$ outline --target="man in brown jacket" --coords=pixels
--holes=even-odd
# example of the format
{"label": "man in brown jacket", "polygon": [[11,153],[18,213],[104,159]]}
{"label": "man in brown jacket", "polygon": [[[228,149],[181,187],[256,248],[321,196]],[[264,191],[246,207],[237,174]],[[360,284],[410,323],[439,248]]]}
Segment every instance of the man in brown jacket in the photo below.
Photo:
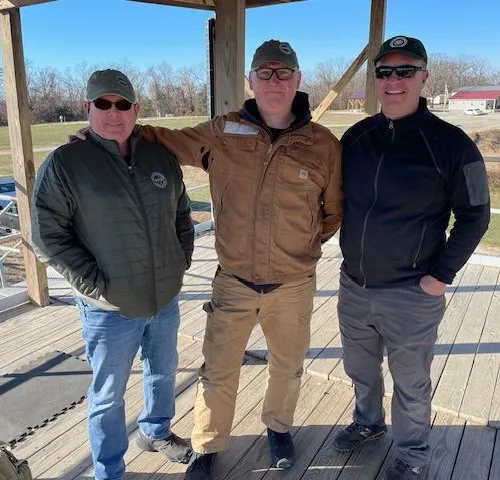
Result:
{"label": "man in brown jacket", "polygon": [[311,121],[307,94],[297,91],[302,79],[296,54],[288,43],[270,39],[256,50],[252,63],[249,82],[256,98],[246,101],[240,112],[233,112],[197,126],[174,131],[158,127],[142,127],[145,139],[162,143],[174,152],[181,163],[202,168],[209,173],[215,220],[215,243],[220,265],[215,276],[211,301],[204,307],[208,314],[203,350],[205,362],[201,369],[195,408],[192,441],[194,454],[186,475],[187,480],[210,479],[215,454],[227,447],[233,419],[240,369],[248,339],[258,317],[267,341],[269,353],[269,379],[262,409],[262,420],[267,427],[272,464],[285,470],[293,465],[295,456],[290,430],[299,394],[304,357],[309,345],[310,325],[315,287],[315,267],[321,255],[321,244],[333,236],[341,224],[341,146],[329,130]]}

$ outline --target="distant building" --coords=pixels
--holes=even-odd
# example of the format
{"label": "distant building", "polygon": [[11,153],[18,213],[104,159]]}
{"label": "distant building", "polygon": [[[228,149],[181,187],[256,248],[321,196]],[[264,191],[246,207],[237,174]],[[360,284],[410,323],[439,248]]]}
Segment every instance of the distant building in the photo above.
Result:
{"label": "distant building", "polygon": [[449,101],[449,110],[458,111],[462,111],[471,108],[478,108],[484,111],[500,109],[500,86],[477,86],[475,87],[465,87],[459,89],[450,96]]}

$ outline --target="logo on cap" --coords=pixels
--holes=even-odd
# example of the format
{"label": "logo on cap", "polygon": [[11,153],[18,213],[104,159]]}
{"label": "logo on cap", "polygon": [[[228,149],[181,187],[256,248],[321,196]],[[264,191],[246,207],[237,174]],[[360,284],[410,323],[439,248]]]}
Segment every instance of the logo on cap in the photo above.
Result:
{"label": "logo on cap", "polygon": [[401,37],[396,37],[393,39],[391,41],[389,45],[393,48],[400,48],[406,46],[408,43],[408,39],[405,37],[399,36]]}
{"label": "logo on cap", "polygon": [[127,81],[123,76],[119,75],[116,78],[117,83],[121,85],[123,87],[128,87],[128,85],[129,85]]}
{"label": "logo on cap", "polygon": [[279,44],[279,47],[278,47],[281,52],[287,55],[289,55],[292,53],[292,49],[289,43],[283,42]]}

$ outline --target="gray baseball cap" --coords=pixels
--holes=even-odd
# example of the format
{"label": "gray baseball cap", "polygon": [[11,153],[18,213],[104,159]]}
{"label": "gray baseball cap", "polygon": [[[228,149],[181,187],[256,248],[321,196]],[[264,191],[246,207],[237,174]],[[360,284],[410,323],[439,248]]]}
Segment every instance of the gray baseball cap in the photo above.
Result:
{"label": "gray baseball cap", "polygon": [[111,69],[95,71],[90,77],[87,84],[86,95],[88,101],[92,101],[102,96],[114,94],[122,97],[132,103],[136,103],[136,97],[134,89],[128,77],[120,71]]}
{"label": "gray baseball cap", "polygon": [[288,42],[284,42],[272,39],[261,44],[255,51],[251,65],[251,70],[254,70],[269,62],[279,62],[294,70],[299,70],[299,65],[296,53]]}

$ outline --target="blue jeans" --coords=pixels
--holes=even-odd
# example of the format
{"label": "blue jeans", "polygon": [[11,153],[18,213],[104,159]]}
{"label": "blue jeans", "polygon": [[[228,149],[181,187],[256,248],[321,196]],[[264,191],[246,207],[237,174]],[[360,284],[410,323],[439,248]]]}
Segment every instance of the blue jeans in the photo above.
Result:
{"label": "blue jeans", "polygon": [[125,472],[124,455],[128,447],[128,438],[126,425],[124,396],[133,361],[139,349],[143,367],[143,383],[145,406],[138,419],[139,428],[148,438],[161,439],[170,435],[170,424],[175,412],[175,375],[178,362],[177,345],[177,336],[180,318],[177,298],[154,316],[145,318],[128,318],[117,312],[104,311],[76,297],[77,304],[82,322],[87,360],[93,371],[93,380],[88,392],[88,427],[94,467],[95,480],[121,480]]}

